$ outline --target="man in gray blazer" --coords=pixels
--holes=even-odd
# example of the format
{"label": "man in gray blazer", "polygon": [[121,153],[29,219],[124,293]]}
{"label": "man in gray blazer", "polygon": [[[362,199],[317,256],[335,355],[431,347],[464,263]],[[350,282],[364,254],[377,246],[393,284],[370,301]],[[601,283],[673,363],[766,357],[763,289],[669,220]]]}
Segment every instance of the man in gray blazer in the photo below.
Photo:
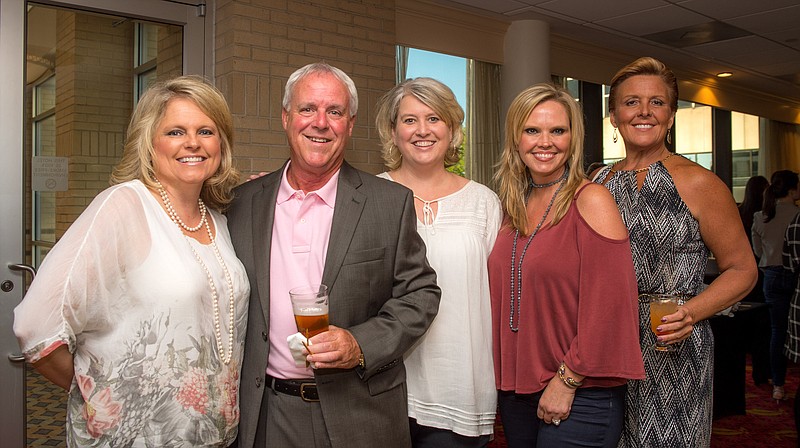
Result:
{"label": "man in gray blazer", "polygon": [[[425,246],[416,231],[416,216],[411,192],[403,187],[357,170],[344,161],[344,151],[353,128],[358,105],[357,92],[351,79],[342,71],[321,62],[303,67],[290,76],[284,93],[282,119],[290,147],[290,159],[280,170],[240,186],[227,216],[236,253],[245,265],[251,284],[250,307],[240,387],[241,416],[238,441],[240,447],[410,447],[403,354],[428,328],[438,309],[440,294],[435,274],[426,261]],[[294,363],[285,338],[296,331],[287,289],[316,282],[328,285],[330,330],[311,338],[308,370]]]}

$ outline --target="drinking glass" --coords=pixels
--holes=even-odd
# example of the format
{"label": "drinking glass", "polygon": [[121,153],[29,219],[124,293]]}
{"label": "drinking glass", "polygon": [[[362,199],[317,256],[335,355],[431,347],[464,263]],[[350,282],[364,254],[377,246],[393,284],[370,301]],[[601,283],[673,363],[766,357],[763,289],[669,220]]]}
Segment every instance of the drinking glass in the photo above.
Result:
{"label": "drinking glass", "polygon": [[[672,294],[646,294],[646,299],[649,303],[650,311],[651,330],[656,336],[656,337],[673,333],[673,331],[668,331],[658,332],[657,327],[662,324],[661,317],[677,312],[679,296]],[[676,346],[658,341],[651,347],[655,350],[661,352],[671,352],[676,350]]]}
{"label": "drinking glass", "polygon": [[293,288],[289,292],[296,323],[298,331],[307,338],[311,337],[328,330],[329,326],[328,313],[328,294],[326,285],[321,284],[319,285],[309,285]]}

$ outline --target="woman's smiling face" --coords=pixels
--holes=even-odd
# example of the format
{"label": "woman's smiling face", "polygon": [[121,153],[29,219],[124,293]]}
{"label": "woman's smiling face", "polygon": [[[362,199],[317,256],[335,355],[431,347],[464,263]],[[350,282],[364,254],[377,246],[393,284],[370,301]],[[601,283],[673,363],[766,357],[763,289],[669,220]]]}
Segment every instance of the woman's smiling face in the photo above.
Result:
{"label": "woman's smiling face", "polygon": [[611,124],[618,128],[627,149],[640,150],[654,149],[664,146],[665,137],[674,120],[674,114],[670,107],[669,89],[665,82],[659,77],[654,75],[636,75],[625,80],[617,87],[615,108],[611,113]]}

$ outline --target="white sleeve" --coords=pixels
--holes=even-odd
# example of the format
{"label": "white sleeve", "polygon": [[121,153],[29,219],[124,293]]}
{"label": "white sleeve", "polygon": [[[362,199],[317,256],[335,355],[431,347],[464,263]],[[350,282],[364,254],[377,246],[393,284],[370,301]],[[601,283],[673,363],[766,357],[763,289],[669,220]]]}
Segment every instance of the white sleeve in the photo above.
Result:
{"label": "white sleeve", "polygon": [[150,250],[150,232],[140,195],[132,188],[120,185],[101,192],[71,226],[47,255],[22,302],[15,309],[14,330],[23,353],[29,362],[34,362],[49,354],[60,345],[67,344],[71,353],[75,351],[76,337],[83,332],[114,324],[108,321],[110,307],[125,289],[123,280],[126,270],[142,261]]}
{"label": "white sleeve", "polygon": [[502,222],[503,212],[502,214],[501,204],[496,194],[490,190],[490,200],[487,201],[487,254],[491,253]]}

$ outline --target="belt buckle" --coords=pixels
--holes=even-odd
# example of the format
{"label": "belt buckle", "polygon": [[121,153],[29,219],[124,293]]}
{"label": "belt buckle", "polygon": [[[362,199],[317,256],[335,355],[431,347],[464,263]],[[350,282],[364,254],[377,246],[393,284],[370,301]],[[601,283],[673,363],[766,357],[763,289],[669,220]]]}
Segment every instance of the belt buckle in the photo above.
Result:
{"label": "belt buckle", "polygon": [[320,401],[318,397],[314,399],[306,397],[306,387],[316,389],[316,384],[314,383],[301,383],[300,386],[300,396],[303,401],[310,402],[318,402]]}

